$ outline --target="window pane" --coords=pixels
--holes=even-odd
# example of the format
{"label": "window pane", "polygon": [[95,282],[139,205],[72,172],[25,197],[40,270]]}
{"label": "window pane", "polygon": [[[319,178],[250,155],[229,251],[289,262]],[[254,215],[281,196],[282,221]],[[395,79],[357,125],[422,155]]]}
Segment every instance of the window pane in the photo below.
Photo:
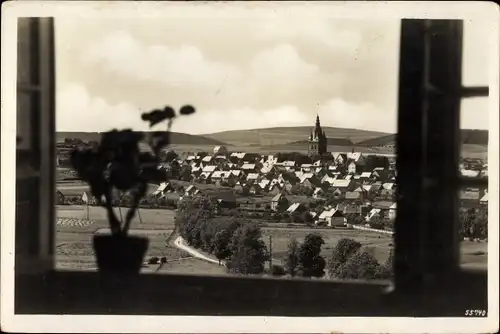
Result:
{"label": "window pane", "polygon": [[[462,186],[459,193],[460,203],[460,236],[464,239],[461,243],[461,262],[463,266],[487,269],[487,229],[488,189],[487,185],[488,171],[488,151],[489,99],[484,97],[466,99],[462,100],[461,113],[462,145],[461,150],[460,174],[467,180],[485,180],[486,184],[479,184],[475,186]],[[489,56],[492,45],[487,23],[478,20],[464,21],[463,66],[463,85],[468,86],[487,86],[490,81],[489,76],[490,72],[489,67],[490,61]]]}
{"label": "window pane", "polygon": [[[230,224],[236,213],[238,222],[259,224],[261,231],[261,240],[273,260],[264,262],[265,275],[286,266],[289,243],[295,238],[301,245],[309,234],[319,234],[324,240],[320,253],[328,264],[340,239],[351,239],[360,245],[360,252],[384,265],[389,257],[392,247],[391,229],[396,212],[394,166],[400,26],[399,20],[301,19],[273,19],[257,18],[215,20],[207,18],[193,20],[161,20],[150,19],[120,20],[60,19],[56,22],[58,82],[57,108],[59,201],[57,227],[58,263],[61,268],[95,268],[91,239],[94,231],[105,232],[108,227],[104,210],[93,205],[85,206],[81,196],[89,188],[77,179],[68,162],[68,152],[72,146],[100,139],[96,132],[128,127],[143,131],[147,128],[140,120],[139,111],[189,102],[205,110],[188,119],[176,120],[172,148],[188,172],[174,176],[167,188],[158,190],[161,182],[152,183],[133,227],[136,232],[148,235],[151,245],[146,258],[167,256],[169,263],[162,266],[160,272],[189,272],[201,274],[227,274],[227,270],[216,263],[208,264],[195,259],[172,260],[187,256],[186,251],[171,241],[165,249],[166,237],[174,230],[175,204],[198,190],[216,200],[215,223]],[[205,244],[191,245],[212,259],[216,259],[215,251]],[[220,44],[221,38],[234,47],[229,49]],[[326,154],[325,162],[318,162],[320,154]],[[202,150],[209,159],[196,156]],[[153,270],[158,265],[150,265],[143,270]]]}

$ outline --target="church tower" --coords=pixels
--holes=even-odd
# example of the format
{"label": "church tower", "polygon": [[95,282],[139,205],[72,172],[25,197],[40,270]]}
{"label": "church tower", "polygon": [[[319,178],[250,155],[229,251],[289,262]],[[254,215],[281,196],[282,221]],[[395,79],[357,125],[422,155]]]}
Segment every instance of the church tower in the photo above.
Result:
{"label": "church tower", "polygon": [[319,155],[324,155],[327,151],[327,138],[324,132],[321,127],[319,115],[317,115],[316,122],[314,129],[311,131],[308,142],[308,155],[310,156]]}

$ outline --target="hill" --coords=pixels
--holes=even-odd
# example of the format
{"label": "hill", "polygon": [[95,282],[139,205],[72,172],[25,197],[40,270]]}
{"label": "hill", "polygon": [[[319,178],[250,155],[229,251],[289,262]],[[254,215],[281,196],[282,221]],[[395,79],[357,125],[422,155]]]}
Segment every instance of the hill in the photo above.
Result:
{"label": "hill", "polygon": [[[328,145],[347,146],[351,146],[354,144],[353,143],[350,139],[346,138],[328,138],[328,142],[327,140]],[[297,141],[288,143],[288,145],[295,145],[304,146],[305,144],[306,148],[308,144],[308,140],[300,140],[302,141]]]}
{"label": "hill", "polygon": [[[228,145],[225,143],[218,140],[198,135],[192,135],[183,133],[171,132],[171,143],[174,145],[202,145],[217,146]],[[100,141],[101,134],[97,132],[57,132],[56,138],[57,142],[61,142],[68,138],[75,139],[79,139],[83,141]]]}
{"label": "hill", "polygon": [[461,132],[462,138],[462,142],[463,144],[474,145],[488,145],[489,138],[489,134],[488,130],[466,129],[462,129]]}
{"label": "hill", "polygon": [[[306,142],[312,128],[306,125],[301,127],[283,127],[243,130],[237,130],[206,134],[202,136],[237,146],[242,145],[267,146],[287,144],[295,142]],[[333,139],[340,138],[348,140],[353,143],[357,143],[362,141],[387,135],[387,133],[372,131],[353,129],[329,127],[323,127],[326,136]]]}
{"label": "hill", "polygon": [[[488,146],[488,130],[465,129],[461,129],[461,136],[463,145],[475,145]],[[391,135],[380,136],[382,137],[368,139],[357,143],[362,146],[382,146],[386,145],[395,144],[396,140],[396,134],[389,134]]]}

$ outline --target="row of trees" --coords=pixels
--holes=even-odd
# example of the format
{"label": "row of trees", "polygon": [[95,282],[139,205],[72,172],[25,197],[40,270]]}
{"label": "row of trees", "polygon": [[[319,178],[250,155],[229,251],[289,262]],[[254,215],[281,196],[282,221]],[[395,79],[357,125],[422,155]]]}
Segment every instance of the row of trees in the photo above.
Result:
{"label": "row of trees", "polygon": [[[180,202],[176,217],[176,224],[179,233],[190,246],[200,249],[215,256],[221,261],[226,261],[226,266],[230,272],[238,274],[262,274],[265,269],[265,262],[269,260],[269,252],[263,240],[261,231],[258,226],[239,217],[231,216],[215,216],[216,203],[207,195]],[[385,263],[379,263],[372,253],[363,249],[360,243],[352,239],[345,238],[340,240],[334,248],[328,261],[321,255],[322,247],[325,243],[321,235],[314,233],[309,233],[301,244],[295,238],[289,241],[283,267],[274,266],[272,273],[276,275],[288,274],[293,277],[323,277],[327,273],[330,278],[347,279],[388,279],[392,277],[392,252]]]}
{"label": "row of trees", "polygon": [[345,238],[340,240],[335,247],[328,262],[320,255],[321,251],[321,247],[324,243],[323,239],[320,235],[314,234],[308,234],[301,245],[295,238],[290,240],[285,260],[285,272],[291,276],[312,277],[321,277],[325,275],[325,268],[328,273],[330,278],[345,279],[391,279],[393,275],[392,265],[393,259],[392,251],[384,263],[380,264],[377,260],[370,252],[361,250],[362,246],[360,243],[352,239]]}
{"label": "row of trees", "polygon": [[176,223],[180,234],[189,245],[214,255],[221,261],[227,260],[226,266],[230,272],[238,274],[260,274],[264,272],[264,264],[269,258],[269,254],[266,246],[261,238],[262,234],[260,229],[257,225],[244,221],[239,217],[215,217],[215,207],[216,203],[210,198],[206,196],[200,196],[187,201],[182,201],[179,206],[176,217]]}

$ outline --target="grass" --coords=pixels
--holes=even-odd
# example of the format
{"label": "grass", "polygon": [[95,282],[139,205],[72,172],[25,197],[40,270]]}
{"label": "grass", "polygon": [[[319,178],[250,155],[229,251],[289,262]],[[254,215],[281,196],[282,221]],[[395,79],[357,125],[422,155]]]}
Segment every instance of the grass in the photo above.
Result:
{"label": "grass", "polygon": [[[86,191],[90,191],[90,188],[87,183],[79,180],[75,180],[65,181],[58,180],[56,185],[56,189],[62,192],[66,196],[80,196]],[[149,194],[155,191],[159,187],[154,184],[148,184],[147,194]]]}
{"label": "grass", "polygon": [[385,261],[389,255],[390,246],[389,245],[392,241],[391,237],[363,231],[332,229],[313,230],[299,229],[275,228],[262,228],[263,239],[269,246],[269,236],[273,237],[272,238],[273,258],[278,259],[282,259],[286,254],[289,241],[295,237],[300,243],[308,233],[316,233],[322,236],[325,242],[322,248],[322,255],[328,260],[333,249],[340,239],[345,238],[350,238],[360,242],[366,250],[372,250],[374,255],[380,263]]}
{"label": "grass", "polygon": [[185,274],[192,275],[190,274],[199,275],[229,275],[225,267],[215,264],[209,263],[205,261],[194,258],[186,259],[181,261],[177,261],[169,262],[163,265],[161,269],[158,273],[169,274],[167,273]]}
{"label": "grass", "polygon": [[[89,207],[89,217],[94,223],[85,227],[56,225],[56,260],[57,268],[79,270],[95,268],[95,260],[92,245],[92,237],[97,230],[108,228],[105,210],[99,207]],[[140,209],[140,211],[143,222],[141,225],[137,219],[132,225],[132,229],[147,232],[150,243],[146,259],[155,256],[165,256],[169,259],[176,259],[188,256],[188,254],[174,247],[167,246],[166,241],[168,236],[175,227],[174,220],[175,212],[170,210],[150,209]],[[86,212],[84,206],[60,206],[56,209],[58,218],[69,218],[86,219]],[[123,209],[122,211],[123,215],[127,209]]]}
{"label": "grass", "polygon": [[[364,249],[372,252],[379,262],[385,261],[391,247],[392,240],[389,236],[363,231],[332,229],[316,229],[277,227],[262,227],[263,239],[269,247],[269,236],[272,236],[273,250],[273,263],[280,264],[286,253],[288,243],[291,238],[297,238],[300,242],[309,233],[318,233],[324,238],[325,244],[322,248],[322,255],[328,260],[334,247],[341,238],[351,238],[357,240],[363,245]],[[95,269],[95,260],[92,245],[92,235],[99,229],[108,228],[105,210],[99,207],[89,207],[89,217],[94,223],[85,227],[56,225],[56,258],[57,268],[75,270]],[[150,245],[146,259],[155,256],[165,256],[169,259],[177,259],[187,256],[188,254],[174,247],[166,245],[166,238],[175,226],[174,222],[175,212],[171,210],[157,209],[140,209],[143,224],[136,219],[132,226],[133,232],[137,231],[146,234],[150,240]],[[185,259],[167,264],[161,269],[161,273],[175,273],[217,275],[226,274],[225,269],[201,260],[191,259]],[[463,265],[485,268],[487,264],[487,242],[480,242],[462,241],[461,246],[461,261]],[[66,218],[86,219],[86,213],[85,206],[57,206],[57,217]],[[122,210],[123,215],[127,209]]]}
{"label": "grass", "polygon": [[479,268],[482,269],[487,269],[487,263],[488,243],[483,241],[484,242],[462,241],[460,244],[460,262],[462,266]]}

